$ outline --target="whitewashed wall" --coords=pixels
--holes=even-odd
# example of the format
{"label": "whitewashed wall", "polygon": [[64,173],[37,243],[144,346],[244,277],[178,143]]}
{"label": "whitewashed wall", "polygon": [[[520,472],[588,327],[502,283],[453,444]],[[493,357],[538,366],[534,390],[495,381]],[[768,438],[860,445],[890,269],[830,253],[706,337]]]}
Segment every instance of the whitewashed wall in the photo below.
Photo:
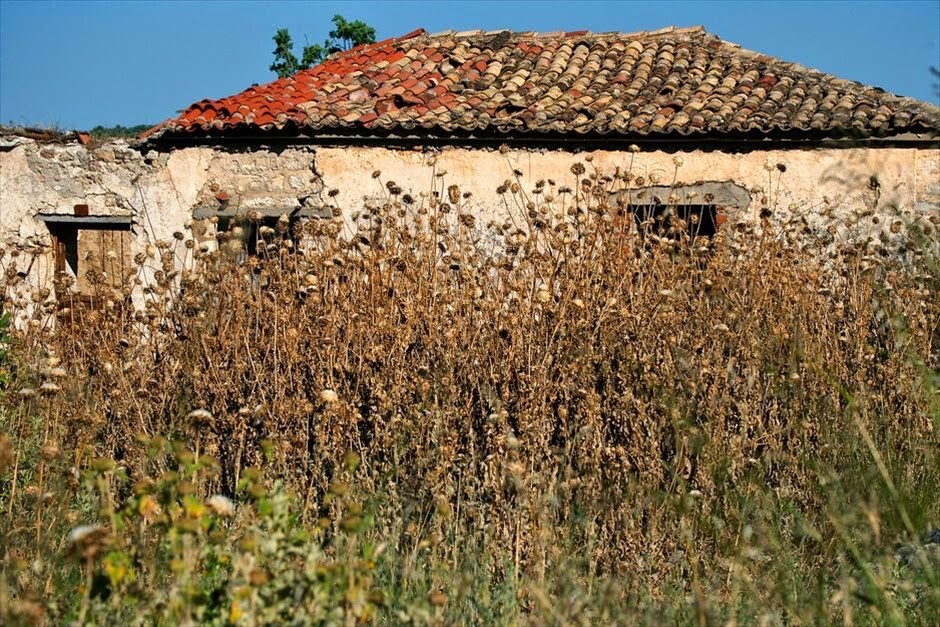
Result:
{"label": "whitewashed wall", "polygon": [[[483,220],[505,218],[506,200],[496,189],[509,178],[528,191],[540,180],[553,179],[557,187],[578,185],[570,167],[580,161],[589,173],[629,172],[644,185],[683,185],[709,181],[730,181],[750,191],[751,205],[723,208],[730,220],[756,220],[761,206],[769,206],[776,220],[797,214],[812,222],[860,212],[870,223],[872,236],[888,230],[897,217],[921,222],[935,238],[940,214],[940,150],[933,148],[887,148],[760,150],[736,153],[698,150],[677,153],[598,150],[574,153],[555,150],[446,148],[435,151],[400,150],[369,147],[304,147],[236,152],[201,147],[142,152],[120,140],[93,148],[74,143],[43,143],[21,138],[7,139],[0,154],[0,264],[5,271],[26,273],[25,279],[4,288],[24,305],[36,291],[50,288],[53,272],[52,251],[35,252],[49,242],[49,231],[36,214],[73,214],[75,205],[88,204],[90,216],[119,215],[131,217],[133,254],[144,253],[191,226],[193,214],[206,215],[220,210],[259,211],[272,215],[299,210],[327,215],[332,205],[340,208],[346,221],[365,201],[383,197],[386,183],[392,182],[415,197],[456,184],[471,195],[465,206]],[[192,249],[174,247],[178,268],[192,264]]]}

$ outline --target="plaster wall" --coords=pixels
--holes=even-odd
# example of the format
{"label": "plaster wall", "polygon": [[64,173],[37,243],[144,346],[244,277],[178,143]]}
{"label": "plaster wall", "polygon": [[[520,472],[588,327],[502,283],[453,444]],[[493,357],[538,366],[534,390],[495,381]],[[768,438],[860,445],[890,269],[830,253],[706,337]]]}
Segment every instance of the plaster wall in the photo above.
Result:
{"label": "plaster wall", "polygon": [[[748,190],[749,206],[727,206],[722,209],[730,220],[757,220],[762,206],[771,209],[774,220],[797,215],[811,222],[854,213],[870,217],[873,236],[900,217],[935,225],[940,219],[940,150],[928,148],[887,148],[772,150],[732,153],[717,151],[668,152],[500,150],[453,148],[429,151],[360,147],[302,147],[234,152],[202,147],[143,153],[121,141],[92,148],[75,143],[40,143],[18,137],[0,151],[0,265],[8,295],[21,306],[52,296],[53,261],[48,228],[36,214],[73,214],[75,205],[87,204],[89,216],[127,216],[131,221],[131,255],[146,259],[144,275],[172,266],[180,270],[193,266],[193,246],[214,247],[212,220],[192,220],[194,216],[256,211],[273,216],[295,211],[324,216],[336,210],[352,228],[352,215],[366,202],[387,198],[386,185],[392,182],[416,198],[435,192],[445,197],[449,184],[471,194],[463,206],[480,220],[504,220],[514,204],[495,190],[510,179],[528,193],[538,180],[553,180],[557,187],[579,185],[571,165],[582,162],[587,173],[611,174],[618,168],[633,175],[631,186],[682,185],[727,180]],[[133,296],[138,305],[143,298],[138,289]]]}
{"label": "plaster wall", "polygon": [[529,191],[537,180],[553,179],[559,186],[577,187],[577,180],[570,167],[578,161],[587,166],[587,176],[594,170],[601,174],[611,174],[617,169],[634,174],[634,185],[689,185],[705,181],[731,181],[751,191],[752,206],[725,207],[732,219],[757,219],[763,198],[771,206],[782,211],[792,211],[812,217],[820,212],[841,213],[867,208],[890,213],[895,209],[927,215],[940,208],[940,150],[911,148],[772,150],[735,153],[696,150],[680,153],[612,151],[569,152],[520,150],[496,151],[445,149],[439,153],[348,147],[317,149],[316,166],[326,184],[341,191],[340,199],[353,203],[382,191],[369,177],[373,171],[381,171],[381,181],[393,181],[411,194],[430,191],[435,180],[439,191],[442,182],[459,184],[462,191],[472,193],[470,205],[481,217],[498,218],[504,210],[504,203],[495,190],[507,179],[514,179],[513,170],[522,172],[521,185]]}

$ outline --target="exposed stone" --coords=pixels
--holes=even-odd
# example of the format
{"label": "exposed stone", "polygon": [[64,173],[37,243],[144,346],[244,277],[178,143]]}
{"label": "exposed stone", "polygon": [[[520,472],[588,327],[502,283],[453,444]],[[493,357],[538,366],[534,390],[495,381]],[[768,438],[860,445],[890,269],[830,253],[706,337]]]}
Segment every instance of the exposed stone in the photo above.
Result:
{"label": "exposed stone", "polygon": [[107,147],[103,147],[94,151],[95,156],[98,160],[106,162],[114,162],[116,159],[115,149]]}

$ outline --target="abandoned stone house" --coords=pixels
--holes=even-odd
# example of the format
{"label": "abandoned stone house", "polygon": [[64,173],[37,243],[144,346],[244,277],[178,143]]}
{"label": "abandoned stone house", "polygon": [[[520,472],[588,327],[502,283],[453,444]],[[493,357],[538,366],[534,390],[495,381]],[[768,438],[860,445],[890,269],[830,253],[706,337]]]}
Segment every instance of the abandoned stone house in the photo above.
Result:
{"label": "abandoned stone house", "polygon": [[212,223],[254,211],[271,220],[285,213],[301,221],[340,212],[345,219],[388,180],[414,196],[430,190],[437,174],[459,184],[480,216],[495,216],[506,209],[496,189],[514,172],[528,185],[547,178],[573,183],[572,163],[588,159],[597,171],[633,170],[633,187],[662,203],[660,196],[681,197],[714,229],[723,219],[755,220],[771,189],[774,208],[811,219],[818,215],[860,210],[936,222],[940,198],[940,108],[744,49],[696,27],[627,34],[474,32],[413,33],[335,54],[316,67],[220,100],[200,100],[132,142],[95,142],[79,132],[49,142],[8,131],[0,141],[0,242],[7,253],[0,263],[18,282],[6,286],[14,299],[49,283],[57,271],[75,275],[77,292],[88,289],[83,277],[90,268],[120,276],[138,253],[195,223],[211,236]]}

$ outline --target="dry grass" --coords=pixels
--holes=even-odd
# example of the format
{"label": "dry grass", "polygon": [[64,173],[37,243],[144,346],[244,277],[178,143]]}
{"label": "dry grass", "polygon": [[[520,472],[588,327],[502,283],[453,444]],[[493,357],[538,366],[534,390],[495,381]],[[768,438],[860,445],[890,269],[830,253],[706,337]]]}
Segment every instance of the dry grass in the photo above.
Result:
{"label": "dry grass", "polygon": [[[906,256],[878,255],[873,245],[823,243],[796,217],[785,224],[731,225],[713,240],[639,236],[606,200],[630,175],[602,176],[576,163],[567,188],[545,181],[527,189],[518,175],[500,187],[517,223],[477,225],[459,188],[436,177],[434,193],[411,199],[389,181],[383,199],[362,209],[353,229],[339,221],[308,222],[298,246],[285,237],[286,222],[263,232],[263,257],[236,264],[238,238],[221,232],[219,250],[209,252],[187,235],[158,245],[145,260],[147,308],[135,312],[102,293],[100,311],[61,311],[50,329],[50,307],[36,306],[32,330],[11,335],[0,414],[4,549],[3,611],[22,620],[98,621],[107,616],[162,622],[267,622],[293,617],[314,622],[520,623],[932,623],[940,611],[940,581],[917,537],[940,524],[937,367],[938,282],[930,244],[908,245]],[[234,518],[205,501],[215,493],[234,499]],[[77,524],[97,524],[91,541],[66,539]],[[910,560],[895,559],[895,542],[905,542]]]}

